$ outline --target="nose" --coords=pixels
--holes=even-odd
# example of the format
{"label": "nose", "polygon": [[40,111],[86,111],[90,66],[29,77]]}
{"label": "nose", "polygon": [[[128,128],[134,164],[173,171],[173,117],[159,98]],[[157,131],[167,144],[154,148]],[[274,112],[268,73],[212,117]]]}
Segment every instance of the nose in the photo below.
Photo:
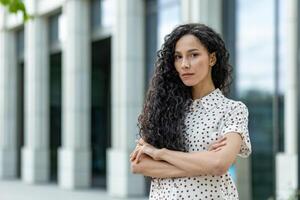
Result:
{"label": "nose", "polygon": [[183,68],[187,68],[185,69],[190,68],[190,64],[188,60],[189,59],[183,58],[182,60],[181,67]]}

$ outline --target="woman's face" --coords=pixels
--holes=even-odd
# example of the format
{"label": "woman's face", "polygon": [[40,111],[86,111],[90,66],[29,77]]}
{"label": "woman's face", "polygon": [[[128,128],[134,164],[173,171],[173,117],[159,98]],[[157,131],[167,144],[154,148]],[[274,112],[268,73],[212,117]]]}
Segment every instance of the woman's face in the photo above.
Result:
{"label": "woman's face", "polygon": [[177,42],[175,47],[174,62],[175,67],[183,83],[187,86],[194,87],[200,85],[207,85],[207,83],[212,82],[211,73],[211,69],[214,64],[216,60],[215,53],[210,54],[205,47],[199,40],[198,38],[193,35],[189,34],[181,37]]}

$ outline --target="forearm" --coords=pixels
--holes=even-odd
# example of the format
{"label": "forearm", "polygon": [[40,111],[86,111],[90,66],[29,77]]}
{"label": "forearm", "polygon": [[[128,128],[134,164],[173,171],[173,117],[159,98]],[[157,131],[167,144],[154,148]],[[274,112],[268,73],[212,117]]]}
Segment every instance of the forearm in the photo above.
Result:
{"label": "forearm", "polygon": [[224,173],[224,171],[222,167],[221,166],[220,160],[217,155],[217,153],[209,151],[195,152],[186,153],[184,152],[168,150],[169,149],[163,149],[160,155],[160,159],[167,162],[176,167],[185,171],[189,171],[191,176],[208,175],[206,174],[215,175],[220,175]]}
{"label": "forearm", "polygon": [[171,164],[164,161],[156,161],[151,158],[147,156],[144,156],[140,161],[138,164],[134,162],[131,162],[131,164],[132,172],[135,173],[144,174],[142,175],[147,176],[155,178],[170,178],[183,177],[187,177],[191,175],[191,174],[184,170],[172,165]]}
{"label": "forearm", "polygon": [[[186,153],[186,152],[177,151],[165,149],[158,149],[149,144],[145,142],[140,146],[140,148],[131,155],[131,160],[137,160],[137,164],[138,163],[142,155],[146,154],[150,156],[155,161],[165,161],[176,169],[180,169],[184,171],[189,173],[188,176],[213,175],[221,175],[225,174],[228,170],[230,166],[234,161],[239,152],[241,147],[242,141],[241,135],[235,132],[230,132],[226,134],[226,144],[222,145],[222,148],[211,151],[191,152]],[[148,170],[153,170],[151,166]],[[143,173],[148,173],[148,171]],[[143,167],[146,168],[147,166]]]}

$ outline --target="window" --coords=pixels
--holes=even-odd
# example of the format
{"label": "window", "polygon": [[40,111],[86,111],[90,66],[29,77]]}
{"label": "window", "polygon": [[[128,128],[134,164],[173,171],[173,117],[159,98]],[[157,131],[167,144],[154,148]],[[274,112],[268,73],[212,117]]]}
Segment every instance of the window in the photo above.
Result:
{"label": "window", "polygon": [[48,39],[51,53],[56,53],[61,51],[61,42],[62,40],[64,27],[62,25],[62,20],[63,18],[61,13],[57,14],[50,16],[48,20],[49,32]]}
{"label": "window", "polygon": [[146,77],[147,83],[149,82],[153,73],[154,69],[154,65],[156,57],[156,53],[158,49],[160,49],[166,35],[172,31],[175,26],[179,24],[181,16],[180,13],[180,0],[146,0],[146,25],[145,29],[146,37]]}
{"label": "window", "polygon": [[17,55],[19,63],[21,61],[23,61],[24,62],[24,28],[21,29],[16,32],[16,43]]}
{"label": "window", "polygon": [[49,92],[49,97],[50,125],[50,136],[49,140],[50,154],[50,180],[56,182],[58,178],[58,155],[57,153],[58,149],[61,145],[62,123],[61,125],[62,109],[62,56],[60,44],[61,40],[60,34],[62,29],[61,22],[62,17],[61,13],[58,13],[49,17],[48,22],[49,27],[49,31],[48,40],[50,48],[49,61],[49,85],[50,83]]}
{"label": "window", "polygon": [[100,27],[110,27],[114,24],[115,8],[116,6],[113,0],[92,0],[91,3],[91,26],[93,30],[97,29]]}
{"label": "window", "polygon": [[60,15],[54,15],[49,18],[49,40],[51,44],[54,44],[59,42],[59,30],[58,32],[59,26],[59,19]]}
{"label": "window", "polygon": [[[16,101],[17,105],[17,155],[18,163],[21,163],[21,149],[24,145],[24,90],[25,86],[24,77],[24,27],[20,28],[22,29],[17,30],[15,34],[16,40],[16,45],[17,67],[17,71],[16,69],[17,77],[17,91],[18,97]],[[22,165],[18,164],[17,171],[17,177],[21,178],[21,166]]]}

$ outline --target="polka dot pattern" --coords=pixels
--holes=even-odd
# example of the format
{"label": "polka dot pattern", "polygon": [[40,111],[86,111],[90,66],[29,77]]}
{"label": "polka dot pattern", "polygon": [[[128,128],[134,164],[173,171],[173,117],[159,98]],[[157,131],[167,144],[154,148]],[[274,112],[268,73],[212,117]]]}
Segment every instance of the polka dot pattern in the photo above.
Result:
{"label": "polka dot pattern", "polygon": [[[239,156],[246,157],[251,153],[251,145],[248,130],[248,109],[242,102],[229,99],[224,96],[218,88],[200,99],[194,100],[185,119],[186,130],[183,132],[187,141],[187,148],[189,152],[202,151],[207,151],[210,145],[226,134],[231,132],[235,132],[241,135],[242,140],[243,140]],[[195,177],[173,178],[165,178],[163,179],[153,178],[151,182],[151,186],[149,198],[151,200],[206,200],[220,200],[218,199],[239,200],[236,187],[229,173],[228,172],[222,176],[204,175]]]}

